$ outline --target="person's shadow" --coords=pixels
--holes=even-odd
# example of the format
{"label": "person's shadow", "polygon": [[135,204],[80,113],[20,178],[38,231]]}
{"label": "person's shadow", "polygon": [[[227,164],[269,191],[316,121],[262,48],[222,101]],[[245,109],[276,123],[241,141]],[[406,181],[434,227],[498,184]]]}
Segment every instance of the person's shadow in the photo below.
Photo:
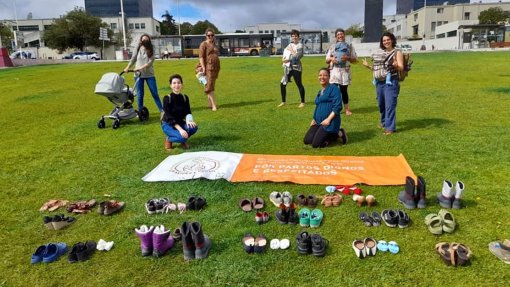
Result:
{"label": "person's shadow", "polygon": [[[249,106],[262,104],[267,102],[271,102],[274,100],[259,100],[255,101],[248,101],[232,103],[222,104],[218,105],[218,109],[231,108],[236,108],[245,106]],[[193,111],[210,110],[210,108],[206,106],[202,106],[202,107],[193,108]]]}
{"label": "person's shadow", "polygon": [[424,118],[422,119],[416,119],[406,120],[401,122],[397,122],[398,127],[398,132],[402,131],[406,131],[416,129],[435,128],[443,126],[452,122],[449,120],[444,119],[440,118]]}

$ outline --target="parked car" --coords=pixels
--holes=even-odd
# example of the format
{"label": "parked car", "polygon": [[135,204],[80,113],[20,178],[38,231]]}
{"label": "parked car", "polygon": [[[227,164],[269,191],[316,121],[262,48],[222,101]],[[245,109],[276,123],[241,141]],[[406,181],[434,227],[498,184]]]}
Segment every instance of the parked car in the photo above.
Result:
{"label": "parked car", "polygon": [[62,58],[67,59],[87,59],[100,60],[100,56],[95,52],[83,52],[79,51],[81,52],[74,52],[68,55],[66,55]]}
{"label": "parked car", "polygon": [[36,54],[31,51],[27,50],[19,50],[21,51],[16,51],[12,53],[11,52],[10,58],[13,59],[36,59],[35,55]]}
{"label": "parked car", "polygon": [[408,44],[403,44],[401,45],[397,45],[397,48],[399,48],[403,51],[410,51],[412,50],[412,46]]}

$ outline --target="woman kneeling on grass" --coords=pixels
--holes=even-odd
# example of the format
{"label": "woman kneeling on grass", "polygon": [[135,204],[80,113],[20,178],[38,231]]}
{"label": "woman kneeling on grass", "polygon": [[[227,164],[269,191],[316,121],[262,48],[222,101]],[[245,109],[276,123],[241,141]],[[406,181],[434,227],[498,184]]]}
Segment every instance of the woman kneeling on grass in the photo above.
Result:
{"label": "woman kneeling on grass", "polygon": [[315,102],[316,105],[312,121],[311,122],[310,127],[304,138],[304,144],[311,144],[313,148],[325,147],[330,143],[335,141],[340,137],[343,144],[347,144],[347,136],[345,130],[340,127],[341,122],[340,115],[342,108],[342,103],[340,91],[336,85],[329,83],[330,77],[329,69],[325,68],[320,68],[318,78],[322,88],[318,93]]}
{"label": "woman kneeling on grass", "polygon": [[172,143],[174,142],[181,143],[182,148],[186,149],[189,148],[187,141],[189,137],[196,133],[198,129],[197,125],[194,121],[191,112],[189,100],[188,96],[181,94],[183,83],[182,77],[179,74],[171,75],[169,80],[172,93],[164,97],[163,100],[162,129],[166,136],[165,141],[165,149],[172,149]]}

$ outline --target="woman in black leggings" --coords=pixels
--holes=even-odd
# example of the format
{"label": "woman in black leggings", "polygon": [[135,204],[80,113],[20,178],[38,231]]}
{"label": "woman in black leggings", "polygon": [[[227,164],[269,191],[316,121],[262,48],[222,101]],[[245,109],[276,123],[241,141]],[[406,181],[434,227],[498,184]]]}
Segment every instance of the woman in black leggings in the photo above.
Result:
{"label": "woman in black leggings", "polygon": [[281,81],[280,86],[282,102],[278,107],[283,107],[286,103],[286,87],[291,78],[293,78],[298,88],[300,95],[301,101],[298,107],[300,108],[304,107],[305,97],[305,91],[304,87],[302,83],[302,65],[300,60],[303,56],[303,46],[300,42],[299,35],[299,31],[295,30],[291,30],[291,42],[284,50],[282,59],[283,63],[284,71],[284,75]]}

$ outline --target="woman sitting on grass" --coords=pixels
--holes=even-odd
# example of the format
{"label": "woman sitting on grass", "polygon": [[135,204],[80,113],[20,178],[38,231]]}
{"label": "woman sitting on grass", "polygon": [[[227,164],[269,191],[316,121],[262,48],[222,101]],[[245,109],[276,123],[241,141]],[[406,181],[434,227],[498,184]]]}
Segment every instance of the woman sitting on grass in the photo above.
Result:
{"label": "woman sitting on grass", "polygon": [[196,133],[198,129],[197,125],[194,121],[191,112],[189,100],[188,96],[181,94],[183,83],[182,77],[178,74],[174,74],[169,78],[170,86],[173,92],[163,98],[162,129],[166,136],[165,139],[165,149],[172,149],[172,143],[174,142],[181,143],[182,148],[186,149],[189,148],[187,141],[189,137]]}
{"label": "woman sitting on grass", "polygon": [[335,84],[329,84],[330,73],[328,68],[321,68],[319,71],[319,82],[323,88],[318,93],[315,99],[316,108],[309,129],[304,138],[304,144],[311,144],[313,148],[325,147],[330,143],[335,141],[340,137],[343,144],[347,144],[347,136],[344,129],[340,127],[341,122],[340,115],[342,108],[342,103],[340,91]]}

